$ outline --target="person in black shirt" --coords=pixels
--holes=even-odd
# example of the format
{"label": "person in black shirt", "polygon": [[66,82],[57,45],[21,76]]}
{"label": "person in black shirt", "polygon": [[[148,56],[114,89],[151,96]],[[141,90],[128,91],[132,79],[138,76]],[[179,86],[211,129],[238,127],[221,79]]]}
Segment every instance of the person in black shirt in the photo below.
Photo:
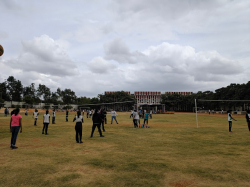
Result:
{"label": "person in black shirt", "polygon": [[250,130],[250,110],[245,111],[247,112],[246,115],[246,119],[248,126],[249,132]]}
{"label": "person in black shirt", "polygon": [[93,137],[93,133],[94,133],[96,127],[97,127],[100,135],[100,137],[104,137],[102,134],[102,132],[100,128],[101,122],[102,121],[101,116],[98,112],[98,110],[96,109],[92,117],[93,124],[92,128],[91,137],[90,135],[91,139]]}
{"label": "person in black shirt", "polygon": [[102,108],[101,112],[100,117],[101,115],[101,124],[103,132],[105,132],[104,123],[106,119],[106,114],[107,114],[104,108],[103,110]]}
{"label": "person in black shirt", "polygon": [[68,110],[66,108],[66,122],[68,122]]}

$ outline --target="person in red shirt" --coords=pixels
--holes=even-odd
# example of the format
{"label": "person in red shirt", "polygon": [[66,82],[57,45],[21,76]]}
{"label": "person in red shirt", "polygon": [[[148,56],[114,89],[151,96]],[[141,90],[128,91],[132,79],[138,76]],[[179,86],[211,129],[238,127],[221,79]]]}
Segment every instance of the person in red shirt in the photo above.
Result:
{"label": "person in red shirt", "polygon": [[16,108],[13,115],[11,116],[10,123],[10,132],[12,133],[11,140],[11,144],[10,148],[15,149],[19,148],[15,146],[17,137],[19,131],[19,129],[21,134],[22,132],[22,117],[19,113],[19,108]]}

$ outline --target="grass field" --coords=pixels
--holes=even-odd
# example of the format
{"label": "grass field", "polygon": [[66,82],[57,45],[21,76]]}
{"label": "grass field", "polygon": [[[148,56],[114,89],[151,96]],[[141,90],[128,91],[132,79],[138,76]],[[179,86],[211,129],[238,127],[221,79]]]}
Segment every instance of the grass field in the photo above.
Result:
{"label": "grass field", "polygon": [[171,115],[153,115],[153,119],[149,119],[149,129],[134,129],[128,113],[118,113],[118,124],[111,125],[109,115],[104,138],[99,137],[97,128],[92,139],[90,138],[91,128],[91,120],[84,117],[83,132],[83,144],[76,144],[75,139],[74,123],[72,122],[74,113],[70,113],[69,122],[65,122],[65,113],[56,113],[56,125],[49,124],[48,136],[42,134],[42,113],[39,117],[38,125],[34,127],[31,113],[28,117],[23,115],[23,133],[19,133],[16,144],[19,148],[15,150],[10,149],[9,117],[0,116],[0,186],[26,186],[56,186],[60,187],[79,186],[99,186],[106,187],[139,186],[199,187],[204,186],[221,187],[238,186],[242,187],[246,186],[250,187],[250,136],[244,116],[233,115],[239,121],[233,121],[232,133],[228,132],[227,115],[198,115],[200,128],[196,129],[195,114],[176,113]]}

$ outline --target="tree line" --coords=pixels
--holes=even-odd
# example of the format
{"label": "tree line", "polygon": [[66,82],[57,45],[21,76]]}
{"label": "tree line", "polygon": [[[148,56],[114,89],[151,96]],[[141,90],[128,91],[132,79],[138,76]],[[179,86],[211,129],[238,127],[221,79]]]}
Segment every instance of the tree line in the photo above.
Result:
{"label": "tree line", "polygon": [[[31,105],[38,103],[51,103],[55,105],[63,105],[76,104],[81,105],[103,103],[108,103],[129,101],[135,101],[129,103],[124,103],[119,106],[121,108],[132,109],[135,102],[136,102],[133,96],[123,91],[105,94],[99,94],[95,97],[91,98],[85,96],[77,97],[74,91],[67,88],[63,90],[59,88],[53,93],[50,88],[43,84],[40,84],[36,87],[34,83],[28,86],[23,86],[20,80],[15,79],[14,76],[9,76],[4,82],[0,83],[0,103],[3,103],[5,101],[15,101],[24,102]],[[199,99],[212,100],[250,100],[250,81],[245,84],[231,84],[226,87],[220,88],[214,92],[210,91],[199,91],[191,95],[169,94],[163,94],[161,98],[161,104],[165,104],[166,110],[183,111],[194,111],[194,100],[197,99],[198,101],[198,107],[205,110],[225,110],[228,108],[236,110],[236,107],[242,107],[244,111],[245,109],[249,109],[250,102],[209,102],[199,101]]]}
{"label": "tree line", "polygon": [[199,91],[191,95],[187,95],[185,96],[178,94],[166,94],[162,95],[161,99],[161,103],[165,105],[167,110],[182,111],[193,111],[195,103],[194,102],[195,98],[198,102],[198,106],[200,109],[209,110],[214,110],[218,111],[220,110],[224,110],[224,111],[229,109],[236,110],[237,107],[242,107],[243,110],[249,109],[250,105],[250,102],[241,102],[223,101],[219,102],[209,101],[200,101],[201,99],[208,100],[250,100],[250,80],[248,83],[244,84],[231,84],[226,87],[223,87],[215,90],[215,92],[209,91],[203,91],[205,92]]}
{"label": "tree line", "polygon": [[77,97],[73,90],[67,88],[63,90],[59,88],[54,92],[44,84],[40,84],[36,87],[34,83],[28,86],[23,86],[20,80],[15,79],[14,76],[9,76],[4,82],[0,83],[0,103],[4,103],[4,101],[13,101],[24,102],[31,105],[38,103],[51,103],[55,105],[64,105],[75,104],[79,105],[90,104],[105,103],[129,101],[133,100],[132,96],[122,91],[114,93],[106,94],[107,95],[100,94],[96,97],[90,98],[85,96]]}

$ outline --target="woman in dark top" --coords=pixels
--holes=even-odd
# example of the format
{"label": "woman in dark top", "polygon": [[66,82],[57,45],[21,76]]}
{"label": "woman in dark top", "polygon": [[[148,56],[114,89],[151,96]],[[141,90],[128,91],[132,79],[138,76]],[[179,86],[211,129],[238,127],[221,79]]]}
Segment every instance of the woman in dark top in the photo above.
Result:
{"label": "woman in dark top", "polygon": [[93,137],[93,133],[94,133],[96,127],[97,127],[100,135],[100,137],[104,137],[102,134],[100,127],[102,121],[101,116],[98,112],[97,108],[94,113],[92,118],[93,124],[92,128],[91,137]]}
{"label": "woman in dark top", "polygon": [[[77,111],[77,114],[74,119],[73,122],[76,121],[75,129],[76,133],[76,142],[79,143],[83,143],[82,140],[82,129],[83,117],[81,116],[81,112],[79,111]],[[79,134],[79,139],[78,137]]]}

